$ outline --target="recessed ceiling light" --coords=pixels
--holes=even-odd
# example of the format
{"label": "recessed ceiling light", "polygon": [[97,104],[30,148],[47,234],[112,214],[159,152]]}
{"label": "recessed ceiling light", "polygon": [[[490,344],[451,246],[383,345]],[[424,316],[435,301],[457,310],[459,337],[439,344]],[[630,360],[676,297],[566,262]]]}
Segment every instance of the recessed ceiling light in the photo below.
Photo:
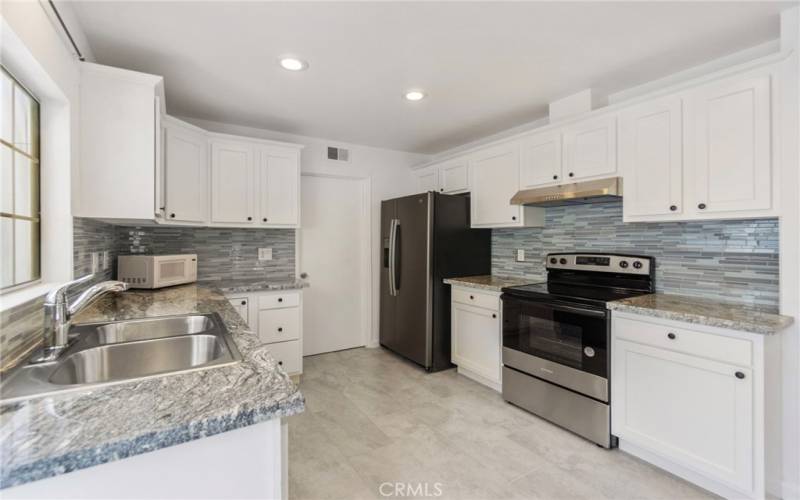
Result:
{"label": "recessed ceiling light", "polygon": [[419,90],[410,90],[405,93],[404,98],[409,101],[419,101],[426,97],[426,95],[423,91]]}
{"label": "recessed ceiling light", "polygon": [[308,67],[308,63],[302,60],[296,58],[290,57],[281,58],[279,62],[282,68],[291,71],[300,71],[304,70]]}

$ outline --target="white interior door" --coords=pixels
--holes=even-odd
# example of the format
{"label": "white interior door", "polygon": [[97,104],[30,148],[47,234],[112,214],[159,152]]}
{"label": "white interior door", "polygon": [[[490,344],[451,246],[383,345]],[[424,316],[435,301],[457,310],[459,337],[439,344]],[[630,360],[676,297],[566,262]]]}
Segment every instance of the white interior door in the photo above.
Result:
{"label": "white interior door", "polygon": [[311,287],[303,291],[303,356],[311,355],[362,346],[366,343],[366,329],[369,320],[366,314],[370,290],[368,237],[369,223],[366,201],[366,180],[304,175],[301,180],[302,200],[302,217],[300,251],[300,271],[308,274]]}

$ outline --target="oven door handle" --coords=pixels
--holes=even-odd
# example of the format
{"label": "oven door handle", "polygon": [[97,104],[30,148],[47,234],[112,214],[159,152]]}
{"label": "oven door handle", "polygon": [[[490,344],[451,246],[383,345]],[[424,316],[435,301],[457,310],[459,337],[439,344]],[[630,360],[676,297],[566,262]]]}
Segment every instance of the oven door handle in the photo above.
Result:
{"label": "oven door handle", "polygon": [[605,311],[564,305],[544,304],[543,303],[543,307],[549,308],[553,310],[572,313],[587,316],[601,318],[605,318],[607,314]]}

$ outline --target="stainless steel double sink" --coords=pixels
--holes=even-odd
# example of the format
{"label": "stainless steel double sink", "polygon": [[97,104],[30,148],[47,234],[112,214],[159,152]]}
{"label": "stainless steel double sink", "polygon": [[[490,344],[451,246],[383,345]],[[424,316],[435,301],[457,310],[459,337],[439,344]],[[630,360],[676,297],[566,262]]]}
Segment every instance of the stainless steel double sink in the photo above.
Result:
{"label": "stainless steel double sink", "polygon": [[241,355],[218,314],[214,313],[139,319],[73,326],[70,331],[71,344],[58,359],[52,362],[26,364],[12,371],[0,384],[0,403],[4,403],[54,393],[190,371],[232,364],[241,360]]}

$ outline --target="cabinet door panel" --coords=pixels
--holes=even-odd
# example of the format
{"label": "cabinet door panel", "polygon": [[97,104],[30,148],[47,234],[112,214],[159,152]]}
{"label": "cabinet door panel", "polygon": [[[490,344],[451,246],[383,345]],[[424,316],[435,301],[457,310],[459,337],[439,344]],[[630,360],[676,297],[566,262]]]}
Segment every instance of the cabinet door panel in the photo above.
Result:
{"label": "cabinet door panel", "polygon": [[616,148],[616,117],[608,116],[573,124],[567,127],[564,132],[564,145],[565,155],[564,178],[565,182],[594,177],[610,176],[617,171]]}
{"label": "cabinet door panel", "polygon": [[249,311],[248,307],[249,301],[247,297],[229,297],[229,301],[236,311],[242,318],[246,323],[250,322],[249,321]]}
{"label": "cabinet door panel", "polygon": [[260,224],[277,225],[294,225],[298,224],[299,167],[298,154],[293,152],[262,151],[259,173],[260,182],[259,187]]}
{"label": "cabinet door panel", "polygon": [[682,101],[680,97],[671,97],[637,106],[622,113],[620,120],[620,162],[625,191],[624,208],[626,215],[636,216],[681,214],[683,210],[682,191],[683,151],[682,142]]}
{"label": "cabinet door panel", "polygon": [[170,124],[166,129],[166,143],[165,147],[166,163],[166,212],[165,216],[167,221],[198,222],[205,222],[208,218],[208,167],[207,140],[204,134],[189,130]]}
{"label": "cabinet door panel", "polygon": [[748,369],[616,339],[614,346],[612,417],[613,434],[743,491],[750,491],[753,486],[753,373]]}
{"label": "cabinet door panel", "polygon": [[470,161],[470,171],[472,190],[471,201],[472,225],[495,226],[510,226],[521,225],[521,211],[519,206],[511,205],[510,200],[518,190],[519,182],[519,143],[513,143],[482,151]]}
{"label": "cabinet door panel", "polygon": [[417,188],[418,193],[422,193],[430,191],[439,191],[439,173],[438,166],[431,166],[423,169],[417,173]]}
{"label": "cabinet door panel", "polygon": [[447,194],[454,194],[468,192],[469,188],[468,163],[464,160],[445,164],[440,167],[439,175],[441,181],[440,192]]}
{"label": "cabinet door panel", "polygon": [[251,146],[246,144],[226,143],[214,142],[212,146],[212,222],[243,224],[254,224],[255,213],[254,206],[254,169],[253,150]]}
{"label": "cabinet door panel", "polygon": [[451,356],[454,363],[485,377],[491,381],[499,383],[501,379],[500,338],[500,325],[497,313],[480,308],[452,303],[452,348]]}
{"label": "cabinet door panel", "polygon": [[772,171],[770,140],[771,135],[770,76],[765,75],[741,81],[728,82],[709,86],[697,91],[694,96],[695,114],[695,163],[696,213],[700,214],[713,212],[770,209],[772,201],[771,195]]}
{"label": "cabinet door panel", "polygon": [[561,131],[556,131],[533,136],[522,141],[521,149],[520,184],[521,190],[551,184],[559,184],[562,180],[562,154]]}

